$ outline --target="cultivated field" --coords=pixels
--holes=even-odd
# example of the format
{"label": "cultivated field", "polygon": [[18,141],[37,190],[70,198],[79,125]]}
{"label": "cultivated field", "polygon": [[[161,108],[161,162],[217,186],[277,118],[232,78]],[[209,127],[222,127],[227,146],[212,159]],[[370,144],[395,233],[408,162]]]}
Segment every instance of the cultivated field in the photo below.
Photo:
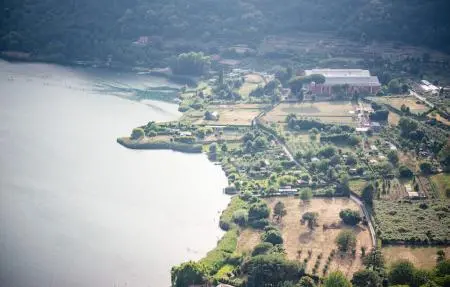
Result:
{"label": "cultivated field", "polygon": [[261,111],[263,105],[253,104],[238,104],[234,105],[227,105],[209,106],[207,110],[213,111],[217,111],[219,115],[219,121],[207,121],[202,117],[197,119],[192,123],[197,124],[222,125],[229,125],[250,126],[252,121]]}
{"label": "cultivated field", "polygon": [[404,105],[410,108],[411,113],[417,114],[425,112],[429,110],[428,106],[420,102],[417,98],[410,96],[393,97],[389,96],[390,97],[370,97],[369,99],[378,103],[389,105],[398,110],[401,110],[401,106]]}
{"label": "cultivated field", "polygon": [[350,124],[354,123],[351,112],[355,109],[350,102],[344,101],[335,101],[331,102],[300,103],[282,103],[266,115],[263,119],[269,122],[285,122],[286,116],[292,113],[298,117],[304,117],[316,119],[326,123],[346,124]]}
{"label": "cultivated field", "polygon": [[435,175],[431,176],[431,181],[434,186],[437,190],[441,199],[446,199],[450,198],[450,173],[443,173]]}
{"label": "cultivated field", "polygon": [[428,116],[429,118],[433,118],[442,123],[448,126],[450,126],[450,121],[449,121],[443,117],[438,114],[434,114],[434,115],[429,114]]}
{"label": "cultivated field", "polygon": [[436,254],[438,250],[443,250],[447,255],[447,259],[450,252],[450,247],[419,247],[397,246],[388,246],[382,248],[382,251],[388,266],[393,263],[399,260],[408,260],[414,264],[417,268],[432,269],[436,264],[436,260],[437,256]]}
{"label": "cultivated field", "polygon": [[[316,262],[318,255],[322,254],[321,262],[318,273],[323,276],[322,271],[328,257],[333,249],[337,250],[335,239],[338,233],[343,229],[352,229],[357,236],[358,243],[356,248],[357,252],[355,259],[350,253],[342,257],[338,252],[332,261],[328,272],[338,269],[342,271],[349,277],[356,271],[361,268],[360,247],[365,246],[369,251],[372,247],[370,234],[367,228],[360,226],[352,228],[343,225],[339,217],[339,213],[341,209],[350,208],[358,211],[359,207],[354,202],[347,199],[312,199],[310,203],[305,205],[297,198],[271,198],[266,200],[272,209],[278,200],[282,201],[286,205],[287,214],[282,220],[280,227],[283,236],[285,248],[289,259],[302,261],[309,256],[307,251],[312,250],[311,258],[308,260],[307,267],[309,273]],[[300,221],[301,216],[307,211],[319,213],[318,226],[315,230],[311,232],[306,225],[302,225]],[[339,228],[323,230],[323,224],[331,224],[336,222]]]}
{"label": "cultivated field", "polygon": [[399,114],[392,112],[390,112],[388,118],[388,123],[392,126],[397,126],[400,120],[401,116]]}
{"label": "cultivated field", "polygon": [[446,242],[450,239],[450,234],[447,227],[450,226],[450,208],[447,201],[433,201],[429,200],[417,201],[382,201],[374,200],[373,207],[375,221],[379,234],[384,244],[399,242],[407,242],[419,244],[424,244],[429,242],[439,244]]}
{"label": "cultivated field", "polygon": [[261,75],[255,74],[249,74],[244,77],[245,79],[244,83],[242,85],[239,89],[238,93],[244,98],[248,98],[249,95],[251,91],[252,91],[258,87],[258,85],[264,85],[264,80]]}

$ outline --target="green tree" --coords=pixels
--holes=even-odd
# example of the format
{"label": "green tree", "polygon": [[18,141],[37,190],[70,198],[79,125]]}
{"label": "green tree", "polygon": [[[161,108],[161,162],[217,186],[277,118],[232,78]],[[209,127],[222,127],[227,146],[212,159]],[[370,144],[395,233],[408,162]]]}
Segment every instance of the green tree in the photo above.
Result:
{"label": "green tree", "polygon": [[235,223],[241,226],[245,226],[248,222],[248,211],[244,209],[241,209],[237,210],[233,213],[232,218]]}
{"label": "green tree", "polygon": [[357,225],[362,219],[359,212],[360,211],[348,209],[343,209],[345,210],[341,210],[339,214],[340,218],[344,221],[345,224],[352,225]]}
{"label": "green tree", "polygon": [[399,161],[399,157],[397,151],[393,150],[392,150],[388,152],[387,156],[389,160],[393,165],[397,165],[398,161]]}
{"label": "green tree", "polygon": [[385,260],[384,262],[384,257],[380,249],[376,248],[375,248],[363,258],[363,263],[366,267],[366,268],[374,270],[381,270],[384,268]]}
{"label": "green tree", "polygon": [[202,284],[206,282],[207,274],[207,270],[205,266],[199,263],[193,261],[189,261],[171,269],[171,281],[173,287],[184,287],[192,285]]}
{"label": "green tree", "polygon": [[300,280],[298,286],[301,287],[315,287],[317,286],[315,282],[311,277],[307,276],[303,276]]}
{"label": "green tree", "polygon": [[270,229],[262,234],[261,238],[263,242],[268,242],[274,245],[281,244],[283,243],[283,239],[281,234],[279,230],[274,229]]}
{"label": "green tree", "polygon": [[423,172],[421,173],[427,174],[431,174],[432,172],[432,164],[430,162],[426,161],[422,162],[421,162],[419,166],[421,171]]}
{"label": "green tree", "polygon": [[401,134],[404,136],[409,136],[409,133],[418,129],[418,124],[417,122],[413,120],[408,118],[402,117],[400,120],[398,125],[401,131]]}
{"label": "green tree", "polygon": [[209,151],[212,155],[213,154],[217,152],[217,144],[215,143],[211,143],[209,146]]}
{"label": "green tree", "polygon": [[266,94],[271,95],[276,94],[278,90],[281,85],[280,81],[277,79],[275,79],[270,81],[264,86],[264,90]]}
{"label": "green tree", "polygon": [[336,148],[333,146],[330,145],[320,148],[318,154],[326,158],[330,158],[336,154]]}
{"label": "green tree", "polygon": [[400,284],[411,285],[415,270],[414,265],[410,262],[406,260],[401,260],[399,261],[398,261],[392,265],[388,275],[389,277],[389,282],[392,284]]}
{"label": "green tree", "polygon": [[351,287],[351,283],[348,281],[343,273],[339,271],[335,271],[335,272],[330,273],[324,282],[324,287]]}
{"label": "green tree", "polygon": [[317,212],[307,212],[302,215],[302,220],[307,222],[307,225],[308,227],[311,231],[314,230],[314,229],[317,224],[317,222],[319,215]]}
{"label": "green tree", "polygon": [[311,190],[312,189],[306,188],[305,188],[301,190],[300,194],[300,198],[303,202],[307,202],[307,201],[311,200],[312,196],[313,198],[313,194]]}
{"label": "green tree", "polygon": [[269,208],[266,203],[262,201],[258,201],[258,202],[251,204],[249,210],[249,221],[256,220],[269,217],[270,212]]}
{"label": "green tree", "polygon": [[247,262],[243,264],[242,269],[244,274],[248,274],[247,287],[276,286],[286,281],[292,281],[297,282],[304,274],[304,270],[300,263],[286,260],[281,256],[277,254],[273,254],[271,255],[260,255],[253,257]]}
{"label": "green tree", "polygon": [[415,268],[414,273],[411,283],[410,282],[411,287],[420,287],[430,281],[432,276],[431,275],[428,271],[420,269],[416,269]]}
{"label": "green tree", "polygon": [[353,287],[380,287],[382,282],[381,278],[379,277],[378,273],[372,270],[360,270],[353,274],[353,277],[351,281]]}
{"label": "green tree", "polygon": [[140,128],[135,128],[132,130],[131,139],[136,140],[141,138],[145,136],[145,132],[144,129]]}
{"label": "green tree", "polygon": [[407,166],[403,165],[402,164],[399,168],[399,174],[401,178],[412,178],[414,174],[413,173]]}
{"label": "green tree", "polygon": [[287,213],[284,203],[280,201],[279,201],[275,204],[274,209],[274,217],[277,217],[278,220],[282,219]]}
{"label": "green tree", "polygon": [[206,72],[210,65],[210,57],[206,56],[201,52],[198,53],[194,52],[190,52],[188,53],[183,53],[177,56],[172,62],[170,66],[171,69],[174,74],[193,75],[197,76],[202,75]]}
{"label": "green tree", "polygon": [[336,238],[336,243],[338,246],[339,250],[346,252],[355,248],[356,244],[356,237],[352,231],[350,230],[342,230],[338,235]]}
{"label": "green tree", "polygon": [[436,254],[437,254],[437,260],[436,258],[437,263],[443,262],[445,260],[446,256],[445,251],[441,249],[439,250],[438,250]]}
{"label": "green tree", "polygon": [[273,244],[269,242],[263,242],[258,244],[257,244],[254,248],[252,252],[252,256],[263,255],[261,254],[266,254],[273,248]]}
{"label": "green tree", "polygon": [[295,77],[295,78],[290,79],[288,83],[292,93],[295,95],[297,95],[301,93],[303,86],[305,82],[305,78],[303,77]]}
{"label": "green tree", "polygon": [[401,89],[401,85],[399,80],[397,79],[392,79],[388,84],[388,89],[390,93],[395,94],[400,94],[402,90]]}
{"label": "green tree", "polygon": [[309,77],[309,81],[311,82],[315,82],[317,84],[321,84],[325,83],[326,79],[322,74],[311,74]]}
{"label": "green tree", "polygon": [[370,182],[363,188],[362,193],[362,198],[364,202],[370,205],[372,205],[374,192],[375,192],[375,189],[372,182]]}

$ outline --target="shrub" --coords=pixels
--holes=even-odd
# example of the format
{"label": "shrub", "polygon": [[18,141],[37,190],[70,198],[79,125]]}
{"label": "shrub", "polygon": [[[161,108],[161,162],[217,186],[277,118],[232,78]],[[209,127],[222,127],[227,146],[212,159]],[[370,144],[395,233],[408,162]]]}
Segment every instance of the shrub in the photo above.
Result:
{"label": "shrub", "polygon": [[132,130],[131,139],[136,140],[141,138],[145,136],[145,132],[144,129],[140,128],[135,128]]}
{"label": "shrub", "polygon": [[171,272],[171,276],[172,286],[176,287],[180,287],[187,286],[191,284],[203,284],[205,278],[207,274],[207,270],[203,264],[198,263],[191,261],[184,263],[179,266],[172,268]]}
{"label": "shrub", "polygon": [[423,172],[421,173],[427,174],[431,174],[432,172],[432,164],[429,162],[424,162],[420,163],[420,170]]}
{"label": "shrub", "polygon": [[341,210],[339,214],[340,218],[344,221],[345,224],[352,225],[357,225],[362,219],[360,215],[359,211],[348,209],[343,209],[345,210]]}
{"label": "shrub", "polygon": [[247,224],[248,220],[248,211],[244,209],[240,209],[240,210],[235,211],[232,216],[234,222],[239,225],[241,226],[245,226]]}
{"label": "shrub", "polygon": [[338,235],[336,239],[336,243],[338,246],[339,250],[346,252],[353,249],[356,245],[356,237],[351,230],[342,230]]}
{"label": "shrub", "polygon": [[270,211],[266,203],[262,201],[260,201],[250,205],[249,212],[249,220],[251,221],[260,219],[267,218],[269,217]]}
{"label": "shrub", "polygon": [[255,256],[265,254],[272,248],[273,248],[273,244],[272,244],[269,242],[262,242],[255,246],[255,247],[252,252],[252,256]]}
{"label": "shrub", "polygon": [[287,281],[293,281],[297,282],[304,274],[304,270],[300,263],[286,260],[281,255],[260,255],[251,258],[249,261],[244,264],[242,268],[244,273],[248,274],[248,280],[247,287],[274,286],[280,286],[281,283]]}
{"label": "shrub", "polygon": [[277,230],[269,230],[262,234],[261,239],[265,242],[269,242],[273,244],[274,245],[283,243],[283,239],[281,233]]}
{"label": "shrub", "polygon": [[412,280],[414,275],[415,269],[412,263],[406,260],[400,260],[392,265],[391,269],[389,273],[389,279],[390,283],[394,285],[397,284],[404,284],[408,285],[410,284]]}
{"label": "shrub", "polygon": [[413,172],[407,167],[403,165],[399,167],[399,173],[400,177],[405,178],[411,178],[413,176]]}

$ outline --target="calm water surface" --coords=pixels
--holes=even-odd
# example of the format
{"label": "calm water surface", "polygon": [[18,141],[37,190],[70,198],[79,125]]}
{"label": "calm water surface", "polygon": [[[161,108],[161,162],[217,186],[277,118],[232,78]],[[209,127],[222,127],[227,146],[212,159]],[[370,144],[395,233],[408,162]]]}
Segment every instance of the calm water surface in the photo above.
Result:
{"label": "calm water surface", "polygon": [[[221,193],[227,182],[221,168],[210,163],[204,155],[190,155],[168,151],[134,151],[125,149],[115,142],[116,137],[129,134],[131,128],[152,121],[176,120],[179,114],[175,105],[153,101],[137,102],[126,98],[133,95],[122,87],[137,89],[153,86],[170,86],[162,79],[97,71],[91,71],[39,64],[12,64],[0,61],[0,287],[65,286],[168,286],[170,282],[170,266],[190,259],[199,259],[215,246],[222,233],[218,227],[219,210],[223,210],[230,199]],[[122,88],[115,93],[111,91],[111,86]]]}

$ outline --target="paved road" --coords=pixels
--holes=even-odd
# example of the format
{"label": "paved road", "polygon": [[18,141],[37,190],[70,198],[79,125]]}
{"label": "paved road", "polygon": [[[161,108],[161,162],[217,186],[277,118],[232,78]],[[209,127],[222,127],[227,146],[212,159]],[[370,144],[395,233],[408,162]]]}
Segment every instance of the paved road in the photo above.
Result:
{"label": "paved road", "polygon": [[373,245],[373,247],[376,247],[377,243],[376,239],[376,235],[375,230],[372,223],[371,218],[368,211],[365,206],[363,202],[357,197],[353,195],[350,195],[350,199],[351,199],[358,204],[363,211],[365,217],[366,217],[368,224],[369,230],[370,232]]}

